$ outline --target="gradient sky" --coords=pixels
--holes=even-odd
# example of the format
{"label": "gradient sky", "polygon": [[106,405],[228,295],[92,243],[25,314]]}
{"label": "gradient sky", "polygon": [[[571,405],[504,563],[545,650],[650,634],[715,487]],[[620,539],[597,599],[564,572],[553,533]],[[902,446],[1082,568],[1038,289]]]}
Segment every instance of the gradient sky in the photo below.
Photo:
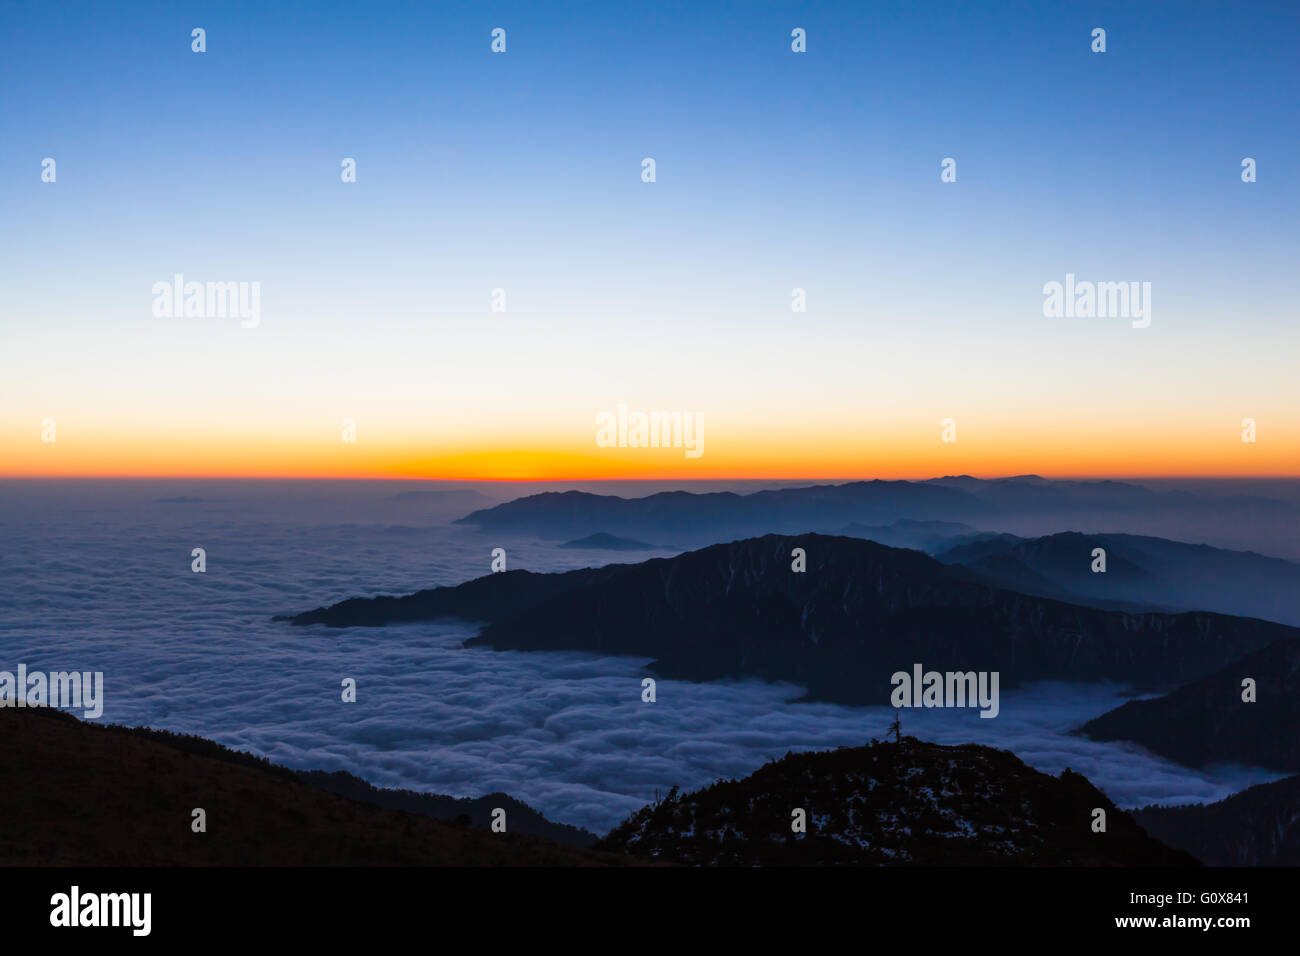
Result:
{"label": "gradient sky", "polygon": [[[523,478],[920,477],[947,473],[1077,475],[1300,475],[1300,311],[1296,305],[1300,172],[1300,7],[1294,4],[1062,3],[9,3],[0,8],[0,475],[281,475]],[[1151,282],[1151,327],[1120,319],[1044,318],[1042,286],[1072,273],[1089,280]],[[151,287],[180,271],[187,279],[261,282],[261,320],[154,318]],[[705,450],[597,448],[595,416],[618,407],[703,413]],[[507,29],[507,54],[489,52],[491,28]],[[341,158],[357,159],[358,183],[340,183]],[[957,183],[939,182],[942,158],[957,159]],[[792,28],[807,29],[808,53],[790,52]],[[1258,183],[1241,183],[1240,161],[1257,159]],[[807,289],[808,312],[790,311],[791,288]],[[1107,53],[1090,52],[1090,31],[1107,29]],[[207,29],[207,53],[190,52],[194,26]],[[940,442],[941,419],[955,418],[958,442]],[[1256,444],[1239,440],[1244,417],[1259,423]],[[509,311],[491,313],[490,293],[504,287]],[[357,442],[340,441],[341,419],[357,420]],[[57,160],[57,183],[40,182],[45,156]],[[645,156],[656,158],[658,182],[640,181]],[[57,442],[40,441],[44,418],[57,421]]]}

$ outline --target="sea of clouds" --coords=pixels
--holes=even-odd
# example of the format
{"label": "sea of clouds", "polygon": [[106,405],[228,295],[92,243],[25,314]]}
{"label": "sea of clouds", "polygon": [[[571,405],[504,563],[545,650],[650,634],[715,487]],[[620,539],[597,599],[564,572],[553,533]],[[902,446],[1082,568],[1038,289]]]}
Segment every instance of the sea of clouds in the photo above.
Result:
{"label": "sea of clouds", "polygon": [[[465,796],[504,790],[555,819],[603,833],[673,784],[689,790],[725,777],[740,777],[788,751],[855,745],[886,735],[894,710],[793,702],[802,688],[753,680],[698,684],[659,680],[655,704],[640,701],[647,660],[576,653],[521,653],[459,646],[476,631],[472,623],[443,622],[338,630],[271,623],[272,615],[311,609],[352,595],[399,594],[488,574],[492,548],[505,547],[510,567],[545,571],[650,558],[560,549],[553,542],[484,535],[448,521],[513,493],[488,484],[472,494],[398,496],[410,483],[248,482],[158,482],[0,482],[0,669],[104,671],[104,722],[143,725],[204,736],[297,769],[348,770],[378,785]],[[981,742],[1008,749],[1038,769],[1055,774],[1067,766],[1084,774],[1121,806],[1212,801],[1277,775],[1236,766],[1190,771],[1129,745],[1090,742],[1068,732],[1127,699],[1119,686],[1041,684],[1003,693],[999,718],[982,721],[975,710],[903,710],[903,732],[943,743]],[[207,573],[191,572],[191,550],[206,549]],[[356,679],[357,703],[342,703],[340,682]]]}

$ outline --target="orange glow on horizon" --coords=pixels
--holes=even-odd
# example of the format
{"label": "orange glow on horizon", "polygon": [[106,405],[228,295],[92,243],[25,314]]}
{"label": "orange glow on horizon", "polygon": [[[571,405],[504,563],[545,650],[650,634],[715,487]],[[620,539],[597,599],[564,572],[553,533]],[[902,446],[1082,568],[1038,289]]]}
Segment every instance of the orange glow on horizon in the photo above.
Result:
{"label": "orange glow on horizon", "polygon": [[940,421],[914,414],[904,421],[822,421],[816,429],[783,422],[762,428],[751,421],[714,423],[701,433],[701,457],[688,458],[685,448],[599,447],[589,429],[549,432],[535,429],[521,440],[519,428],[450,433],[419,427],[361,428],[355,442],[344,442],[339,432],[317,426],[310,433],[291,424],[178,426],[173,424],[123,428],[104,420],[73,419],[60,423],[56,442],[42,443],[39,429],[0,425],[0,478],[217,478],[392,479],[476,481],[721,480],[804,480],[813,477],[920,479],[959,474],[994,476],[1037,474],[1047,477],[1110,478],[1284,478],[1300,476],[1300,425],[1265,420],[1254,443],[1242,442],[1239,423],[1224,416],[1182,420],[1156,428],[1138,420],[1105,427],[1083,417],[1050,422],[961,419],[956,442],[942,442]]}
{"label": "orange glow on horizon", "polygon": [[1148,444],[1139,450],[1114,441],[1103,453],[1081,449],[979,448],[928,450],[918,448],[807,450],[797,453],[708,453],[695,460],[686,460],[679,449],[598,449],[586,452],[515,448],[421,455],[388,446],[342,453],[333,447],[279,445],[205,452],[189,447],[135,449],[139,454],[99,455],[88,449],[62,449],[51,455],[32,454],[0,465],[0,478],[186,478],[436,480],[509,482],[631,480],[803,480],[815,476],[838,476],[833,480],[886,479],[921,479],[960,474],[992,477],[1025,474],[1059,478],[1300,478],[1296,454],[1255,454],[1256,446],[1199,453]]}

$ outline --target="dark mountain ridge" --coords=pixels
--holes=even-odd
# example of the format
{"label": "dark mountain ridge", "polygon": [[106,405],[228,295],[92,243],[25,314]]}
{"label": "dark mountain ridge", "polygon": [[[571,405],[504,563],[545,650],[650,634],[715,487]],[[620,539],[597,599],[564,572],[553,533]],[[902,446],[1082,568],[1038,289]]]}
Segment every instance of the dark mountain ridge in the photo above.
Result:
{"label": "dark mountain ridge", "polygon": [[[1175,762],[1196,767],[1225,763],[1255,766],[1285,773],[1300,773],[1300,640],[1281,641],[1237,659],[1212,674],[1181,687],[1162,697],[1130,701],[1086,723],[1080,730],[1084,736],[1100,741],[1131,740]],[[1254,702],[1244,702],[1242,681],[1246,678],[1256,681]]]}
{"label": "dark mountain ridge", "polygon": [[392,788],[380,788],[359,777],[344,771],[294,771],[296,778],[311,786],[363,803],[452,822],[460,822],[486,830],[490,829],[493,811],[498,808],[505,809],[511,832],[543,837],[557,842],[589,848],[597,842],[597,836],[589,831],[570,825],[551,821],[530,806],[502,792],[496,792],[473,798],[459,798],[447,795]]}
{"label": "dark mountain ridge", "polygon": [[[1021,594],[991,586],[967,569],[943,564],[923,554],[857,539],[808,534],[791,537],[774,535],[716,545],[672,557],[552,574],[511,571],[401,597],[356,598],[284,619],[296,625],[367,626],[452,616],[488,623],[467,645],[520,650],[576,650],[652,657],[654,673],[696,681],[747,675],[805,685],[809,698],[851,704],[888,704],[891,674],[919,663],[939,671],[998,671],[1004,688],[1034,678],[1119,682],[1159,690],[1200,677],[1274,641],[1300,637],[1300,630],[1262,621],[1194,611],[1177,615],[1104,611]],[[791,570],[793,548],[806,550],[807,571]]]}

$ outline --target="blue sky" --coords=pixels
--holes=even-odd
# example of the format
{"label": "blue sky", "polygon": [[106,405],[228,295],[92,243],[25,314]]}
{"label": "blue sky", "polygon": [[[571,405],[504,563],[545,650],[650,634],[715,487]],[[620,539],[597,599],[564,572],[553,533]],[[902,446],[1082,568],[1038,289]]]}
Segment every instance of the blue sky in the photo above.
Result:
{"label": "blue sky", "polygon": [[[1141,403],[1155,380],[1186,394],[1207,377],[1225,378],[1257,405],[1280,409],[1297,397],[1282,358],[1299,344],[1293,291],[1296,257],[1300,9],[1292,4],[823,3],[819,4],[7,3],[0,60],[0,253],[10,354],[0,396],[32,413],[113,360],[133,384],[125,415],[189,381],[248,394],[275,369],[292,389],[291,365],[307,362],[373,391],[384,356],[421,354],[399,377],[427,372],[472,394],[484,382],[514,383],[529,393],[633,353],[657,372],[625,367],[560,405],[608,407],[616,385],[672,408],[755,401],[792,379],[830,407],[881,404],[857,379],[879,376],[912,407],[950,382],[949,404],[1026,369],[1025,391],[1089,377],[1105,362],[1110,389]],[[192,363],[195,350],[236,348],[211,331],[160,334],[147,313],[149,285],[178,271],[197,278],[261,280],[265,330],[234,383]],[[1065,276],[1154,283],[1156,320],[1145,339],[1043,323],[1041,285]],[[913,398],[890,376],[923,363],[937,343],[993,372],[945,368]],[[508,290],[510,323],[488,313],[488,291]],[[809,313],[790,315],[790,288],[808,289]],[[57,158],[58,184],[40,183],[40,160]],[[339,183],[341,158],[357,159],[358,183]],[[1256,157],[1260,181],[1241,184],[1239,162]],[[491,28],[507,29],[507,54],[489,52]],[[957,183],[938,182],[942,158],[957,159]],[[808,53],[790,52],[791,28],[807,29]],[[1037,357],[1067,353],[1078,363],[1031,367]],[[207,53],[190,52],[192,27],[207,29]],[[1090,31],[1107,29],[1107,53],[1090,52]],[[639,181],[644,156],[657,160],[657,183]]]}

